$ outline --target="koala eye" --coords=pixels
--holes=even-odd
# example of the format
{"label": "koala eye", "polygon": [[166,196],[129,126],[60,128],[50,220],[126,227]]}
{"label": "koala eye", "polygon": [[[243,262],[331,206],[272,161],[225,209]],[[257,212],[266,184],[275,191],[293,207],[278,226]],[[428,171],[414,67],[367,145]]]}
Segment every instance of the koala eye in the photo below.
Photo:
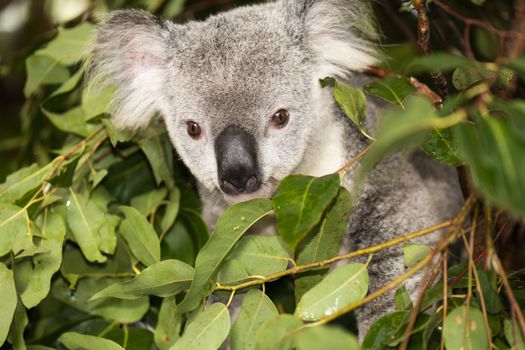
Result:
{"label": "koala eye", "polygon": [[202,132],[201,128],[198,123],[197,123],[193,121],[188,121],[187,124],[187,132],[189,136],[195,139],[196,139],[200,136]]}
{"label": "koala eye", "polygon": [[272,126],[279,129],[285,127],[289,119],[289,113],[286,109],[281,109],[279,110],[271,116],[271,122]]}

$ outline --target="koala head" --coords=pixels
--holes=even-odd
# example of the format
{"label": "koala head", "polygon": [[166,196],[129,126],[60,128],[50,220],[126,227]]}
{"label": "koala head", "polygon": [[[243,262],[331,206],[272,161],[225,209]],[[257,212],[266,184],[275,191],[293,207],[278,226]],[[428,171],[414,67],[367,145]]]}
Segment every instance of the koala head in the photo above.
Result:
{"label": "koala head", "polygon": [[333,109],[330,94],[320,88],[318,80],[326,76],[343,77],[351,71],[362,69],[375,61],[376,55],[368,39],[374,35],[373,27],[367,20],[368,7],[359,0],[282,0],[275,3],[240,8],[211,17],[205,21],[180,25],[154,17],[142,11],[126,10],[111,13],[99,28],[90,51],[88,75],[91,85],[116,85],[112,116],[118,127],[131,128],[147,126],[151,118],[159,113],[163,117],[171,139],[178,153],[200,183],[209,191],[220,191],[229,203],[258,196],[271,196],[278,182],[300,165],[315,133],[327,123],[325,115]]}

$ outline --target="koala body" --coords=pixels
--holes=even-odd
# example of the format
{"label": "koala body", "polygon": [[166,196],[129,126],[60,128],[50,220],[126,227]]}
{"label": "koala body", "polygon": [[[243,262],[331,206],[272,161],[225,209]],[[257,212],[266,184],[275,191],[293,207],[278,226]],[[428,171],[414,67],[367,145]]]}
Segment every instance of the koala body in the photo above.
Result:
{"label": "koala body", "polygon": [[[157,112],[161,114],[176,150],[198,181],[204,216],[210,227],[229,204],[256,197],[271,197],[281,179],[293,173],[320,176],[334,172],[367,146],[367,141],[338,109],[333,99],[331,90],[320,86],[319,79],[329,76],[344,79],[354,86],[361,87],[369,79],[358,72],[377,61],[378,54],[371,42],[377,36],[369,16],[370,10],[363,0],[281,0],[274,3],[243,7],[211,17],[205,21],[180,25],[154,17],[142,11],[116,11],[100,26],[92,47],[89,74],[93,85],[116,85],[112,116],[117,125],[124,128],[145,127]],[[380,165],[370,177],[359,205],[352,215],[345,247],[350,250],[372,245],[451,218],[459,207],[462,199],[453,171],[417,154],[408,160],[395,156]],[[371,265],[371,290],[403,272],[402,247],[376,255]],[[364,333],[372,320],[391,307],[391,300],[381,299],[358,314],[360,331]],[[373,129],[382,104],[370,98],[367,105],[369,129]],[[345,186],[351,188],[354,174],[351,170],[345,179]],[[422,240],[432,243],[436,235]]]}

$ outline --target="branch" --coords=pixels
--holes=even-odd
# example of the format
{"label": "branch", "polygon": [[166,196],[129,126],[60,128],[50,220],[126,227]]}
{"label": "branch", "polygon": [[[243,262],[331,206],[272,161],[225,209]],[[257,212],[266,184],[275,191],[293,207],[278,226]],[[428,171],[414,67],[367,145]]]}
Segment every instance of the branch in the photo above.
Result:
{"label": "branch", "polygon": [[283,271],[272,274],[252,280],[234,285],[223,285],[217,282],[215,290],[220,290],[235,291],[265,283],[285,276],[291,275],[318,268],[334,263],[338,261],[350,259],[358,256],[367,255],[393,246],[418,237],[429,234],[438,230],[452,226],[455,221],[446,221],[425,229],[402,236],[384,243],[345,254],[336,256],[329,259],[302,265],[298,265]]}

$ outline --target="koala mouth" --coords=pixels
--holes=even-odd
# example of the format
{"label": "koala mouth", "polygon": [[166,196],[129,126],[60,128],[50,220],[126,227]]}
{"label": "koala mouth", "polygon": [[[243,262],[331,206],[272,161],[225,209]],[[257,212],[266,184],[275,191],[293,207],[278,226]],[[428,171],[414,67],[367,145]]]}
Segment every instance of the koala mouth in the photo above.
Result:
{"label": "koala mouth", "polygon": [[241,202],[242,202],[256,198],[271,198],[275,192],[279,182],[276,178],[270,177],[267,181],[263,182],[257,190],[253,192],[247,193],[246,192],[233,195],[228,194],[221,189],[224,198],[229,205],[235,204]]}

